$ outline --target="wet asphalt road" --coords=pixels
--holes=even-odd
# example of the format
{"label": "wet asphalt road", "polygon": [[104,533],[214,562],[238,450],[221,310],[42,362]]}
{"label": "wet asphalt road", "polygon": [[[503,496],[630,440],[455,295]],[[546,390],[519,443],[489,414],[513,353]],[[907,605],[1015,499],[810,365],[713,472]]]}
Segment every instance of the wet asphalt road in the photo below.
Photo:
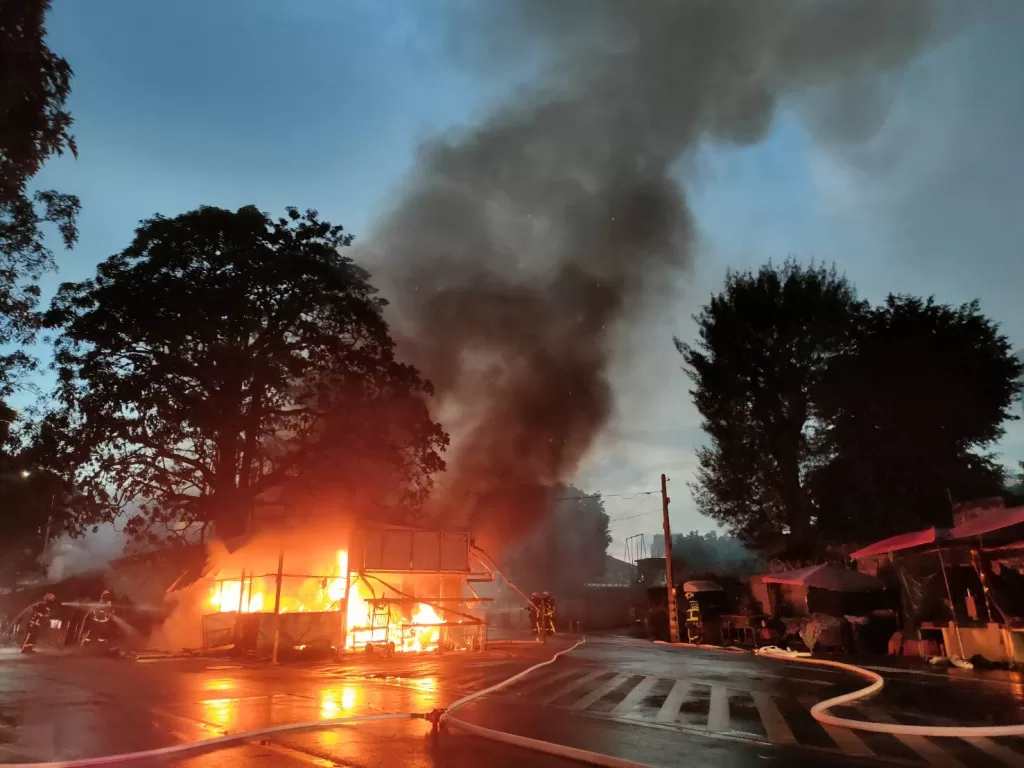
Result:
{"label": "wet asphalt road", "polygon": [[[1024,766],[1024,739],[920,739],[823,728],[808,713],[814,702],[863,686],[860,679],[838,671],[749,656],[659,646],[628,639],[591,638],[585,645],[509,687],[468,704],[457,716],[481,725],[666,768],[686,766],[716,767],[846,765]],[[112,659],[40,656],[29,658],[0,656],[0,763],[62,760],[167,746],[272,725],[383,712],[426,712],[505,679],[547,657],[567,640],[545,646],[516,645],[477,654],[407,656],[389,660],[360,657],[341,664],[272,667],[206,660],[136,663]],[[196,768],[250,765],[278,768],[297,766],[568,766],[576,764],[450,731],[434,738],[424,720],[361,724],[333,729],[285,734],[163,762]],[[979,681],[912,672],[887,675],[887,690],[865,705],[836,711],[849,718],[890,719],[903,723],[1024,722],[1024,687],[1015,680],[996,678]]]}

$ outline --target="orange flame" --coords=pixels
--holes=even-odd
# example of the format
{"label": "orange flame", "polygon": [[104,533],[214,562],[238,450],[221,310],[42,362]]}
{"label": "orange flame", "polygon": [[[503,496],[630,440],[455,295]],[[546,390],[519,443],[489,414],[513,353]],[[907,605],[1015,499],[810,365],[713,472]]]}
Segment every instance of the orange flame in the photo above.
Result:
{"label": "orange flame", "polygon": [[[428,604],[416,603],[408,619],[396,603],[372,602],[376,598],[364,579],[348,573],[348,552],[339,549],[332,567],[333,574],[328,577],[309,577],[296,584],[293,579],[283,581],[280,608],[280,612],[321,612],[338,611],[347,596],[347,633],[345,648],[359,649],[371,644],[382,648],[392,643],[397,651],[416,652],[436,650],[439,646],[443,618]],[[250,613],[273,612],[276,576],[257,575],[235,580],[223,579],[213,584],[207,603],[221,613],[235,612]]]}

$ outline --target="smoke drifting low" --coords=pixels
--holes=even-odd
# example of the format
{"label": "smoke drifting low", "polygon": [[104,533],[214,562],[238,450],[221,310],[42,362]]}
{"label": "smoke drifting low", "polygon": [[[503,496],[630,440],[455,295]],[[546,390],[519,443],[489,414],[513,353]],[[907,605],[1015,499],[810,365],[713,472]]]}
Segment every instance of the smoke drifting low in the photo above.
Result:
{"label": "smoke drifting low", "polygon": [[804,98],[813,128],[847,141],[878,126],[883,76],[898,72],[925,42],[933,13],[924,0],[717,0],[624,2],[620,0],[524,0],[462,7],[453,34],[462,48],[502,56],[541,51],[543,64],[537,81],[476,128],[423,146],[409,182],[372,234],[367,257],[389,300],[404,354],[435,384],[441,404],[440,416],[456,440],[439,508],[486,534],[502,537],[524,533],[544,510],[543,497],[530,489],[569,479],[612,413],[613,401],[606,375],[616,328],[671,294],[666,289],[693,261],[693,222],[675,173],[704,139],[745,144],[764,138],[780,98]]}

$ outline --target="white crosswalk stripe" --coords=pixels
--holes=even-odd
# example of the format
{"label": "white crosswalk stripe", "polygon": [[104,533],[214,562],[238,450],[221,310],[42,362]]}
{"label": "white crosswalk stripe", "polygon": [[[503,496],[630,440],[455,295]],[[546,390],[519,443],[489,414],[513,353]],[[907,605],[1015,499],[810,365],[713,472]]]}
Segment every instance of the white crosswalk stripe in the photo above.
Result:
{"label": "white crosswalk stripe", "polygon": [[722,732],[730,730],[729,703],[728,689],[721,685],[713,685],[711,689],[707,726],[708,730]]}
{"label": "white crosswalk stripe", "polygon": [[586,709],[617,688],[629,679],[629,675],[625,674],[618,674],[571,705],[572,709],[582,710]]}
{"label": "white crosswalk stripe", "polygon": [[[855,732],[849,729],[825,725],[821,725],[824,730],[842,752],[855,756],[874,756],[874,753]],[[797,700],[809,710],[819,701],[807,696],[800,696]]]}
{"label": "white crosswalk stripe", "polygon": [[1014,768],[1024,768],[1024,756],[1014,751],[987,738],[981,737],[976,737],[972,738],[968,737],[966,741],[995,759],[1004,765]]}
{"label": "white crosswalk stripe", "polygon": [[[913,736],[872,734],[870,739],[859,731],[822,725],[813,719],[809,710],[821,699],[810,695],[779,698],[763,690],[735,688],[718,683],[635,674],[608,668],[571,667],[557,670],[499,696],[520,696],[547,706],[565,707],[581,714],[655,726],[672,726],[759,740],[782,746],[805,746],[853,757],[893,759],[906,763],[911,752],[919,764],[943,768],[966,768],[965,760],[956,753],[966,750],[994,765],[1024,768],[1024,753],[988,738],[934,739]],[[879,722],[897,722],[886,711],[870,706],[857,709],[864,718]],[[834,746],[825,748],[825,739]],[[951,742],[961,743],[957,750]]]}
{"label": "white crosswalk stripe", "polygon": [[[895,738],[924,759],[927,763],[938,768],[966,768],[963,763],[947,750],[923,736],[894,734]],[[863,707],[857,709],[868,718],[877,722],[890,723],[898,722],[884,711],[876,707]]]}
{"label": "white crosswalk stripe", "polygon": [[770,695],[761,691],[753,691],[752,696],[758,711],[767,736],[771,742],[778,744],[796,744],[797,740],[791,729],[774,700]]}
{"label": "white crosswalk stripe", "polygon": [[656,716],[655,721],[658,723],[671,723],[676,720],[680,706],[687,696],[691,685],[685,680],[676,680],[671,690]]}
{"label": "white crosswalk stripe", "polygon": [[658,682],[658,678],[648,676],[639,682],[627,695],[624,699],[611,710],[610,715],[614,717],[628,717],[632,711],[650,692]]}

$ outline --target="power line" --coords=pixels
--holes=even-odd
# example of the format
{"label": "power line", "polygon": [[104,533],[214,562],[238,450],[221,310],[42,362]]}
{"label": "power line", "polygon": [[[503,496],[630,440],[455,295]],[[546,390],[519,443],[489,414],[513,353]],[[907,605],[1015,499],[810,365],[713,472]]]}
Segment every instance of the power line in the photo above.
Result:
{"label": "power line", "polygon": [[577,500],[595,498],[617,498],[625,500],[632,500],[642,496],[657,495],[661,491],[649,491],[647,492],[638,492],[630,494],[597,493],[588,495],[565,497],[561,497],[554,499],[554,501]]}
{"label": "power line", "polygon": [[610,519],[609,522],[611,523],[633,519],[645,516],[661,511],[660,507],[656,509],[648,510],[647,512]]}

